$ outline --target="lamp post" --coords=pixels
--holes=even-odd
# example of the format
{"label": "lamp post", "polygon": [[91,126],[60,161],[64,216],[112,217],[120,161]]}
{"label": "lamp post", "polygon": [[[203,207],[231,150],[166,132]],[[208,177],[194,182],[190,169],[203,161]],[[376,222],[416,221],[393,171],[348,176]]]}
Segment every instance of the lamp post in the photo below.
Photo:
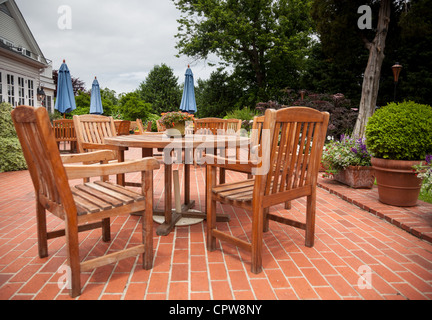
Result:
{"label": "lamp post", "polygon": [[304,99],[304,95],[305,97],[306,90],[300,90],[301,99],[303,102]]}
{"label": "lamp post", "polygon": [[45,107],[44,102],[46,95],[42,87],[41,87],[37,89],[37,98],[38,100],[41,104],[41,106]]}
{"label": "lamp post", "polygon": [[397,61],[392,67],[394,78],[394,101],[396,101],[396,93],[397,85],[399,80],[399,76],[402,68],[402,64],[401,66]]}

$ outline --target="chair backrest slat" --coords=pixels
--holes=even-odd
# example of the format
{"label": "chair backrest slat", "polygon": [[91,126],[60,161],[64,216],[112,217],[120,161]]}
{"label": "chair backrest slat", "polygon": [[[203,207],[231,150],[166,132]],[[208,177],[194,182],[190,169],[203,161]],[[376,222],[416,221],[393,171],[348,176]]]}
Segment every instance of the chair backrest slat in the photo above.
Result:
{"label": "chair backrest slat", "polygon": [[225,119],[225,134],[232,135],[238,134],[239,133],[241,129],[242,121],[239,119]]}
{"label": "chair backrest slat", "polygon": [[[329,113],[322,113],[313,109],[301,107],[292,107],[279,110],[268,110],[265,117],[255,117],[252,135],[260,145],[263,127],[271,131],[270,142],[270,163],[268,172],[265,178],[265,187],[262,193],[263,196],[274,195],[278,193],[287,191],[313,184],[316,184],[316,178],[318,171],[319,159],[321,156],[328,124]],[[274,122],[268,123],[271,113],[276,113],[272,115]]]}
{"label": "chair backrest slat", "polygon": [[113,118],[99,115],[74,115],[74,123],[77,137],[79,152],[85,152],[84,148],[82,147],[82,143],[104,144],[104,137],[110,137],[117,136],[117,135]]}
{"label": "chair backrest slat", "polygon": [[49,201],[59,205],[65,205],[75,206],[66,174],[57,145],[54,132],[51,125],[46,108],[37,108],[26,106],[19,106],[12,111],[12,119],[14,123],[34,186],[36,194],[44,197]]}
{"label": "chair backrest slat", "polygon": [[217,135],[217,134],[225,132],[225,125],[226,123],[224,119],[216,118],[204,118],[202,119],[195,119],[194,122],[194,133],[197,134],[210,134]]}

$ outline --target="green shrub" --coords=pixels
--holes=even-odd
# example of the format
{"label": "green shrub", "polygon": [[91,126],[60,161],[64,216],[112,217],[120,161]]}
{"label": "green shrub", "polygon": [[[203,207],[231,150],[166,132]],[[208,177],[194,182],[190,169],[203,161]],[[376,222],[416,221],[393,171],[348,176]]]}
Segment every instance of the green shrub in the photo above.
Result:
{"label": "green shrub", "polygon": [[18,138],[6,138],[0,137],[0,172],[6,172],[13,171],[26,170],[27,167]]}
{"label": "green shrub", "polygon": [[157,125],[156,121],[160,119],[160,116],[156,114],[155,114],[152,113],[148,115],[147,120],[147,121],[151,121],[152,123],[151,131],[153,132],[157,132]]}
{"label": "green shrub", "polygon": [[379,158],[398,160],[420,160],[425,158],[427,154],[432,154],[432,106],[419,104],[411,101],[407,101],[402,103],[391,103],[381,109],[377,110],[373,116],[369,119],[366,129],[366,133],[367,147],[374,157]]}
{"label": "green shrub", "polygon": [[14,171],[23,170],[27,169],[26,163],[24,158],[20,144],[18,139],[16,133],[11,117],[12,105],[5,103],[1,103],[0,106],[0,172]]}
{"label": "green shrub", "polygon": [[240,109],[235,109],[231,111],[230,110],[224,118],[225,119],[238,119],[242,120],[242,128],[243,128],[248,131],[251,129],[254,117],[260,115],[259,111],[257,110],[250,109],[249,107],[245,107]]}

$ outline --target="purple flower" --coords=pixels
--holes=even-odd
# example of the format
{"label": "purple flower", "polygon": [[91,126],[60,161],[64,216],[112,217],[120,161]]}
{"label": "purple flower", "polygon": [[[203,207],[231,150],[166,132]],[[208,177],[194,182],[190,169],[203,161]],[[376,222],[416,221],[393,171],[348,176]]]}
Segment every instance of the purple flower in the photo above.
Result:
{"label": "purple flower", "polygon": [[426,155],[426,162],[428,165],[432,164],[432,155]]}
{"label": "purple flower", "polygon": [[356,155],[357,153],[358,152],[356,148],[351,148],[351,151],[355,153]]}

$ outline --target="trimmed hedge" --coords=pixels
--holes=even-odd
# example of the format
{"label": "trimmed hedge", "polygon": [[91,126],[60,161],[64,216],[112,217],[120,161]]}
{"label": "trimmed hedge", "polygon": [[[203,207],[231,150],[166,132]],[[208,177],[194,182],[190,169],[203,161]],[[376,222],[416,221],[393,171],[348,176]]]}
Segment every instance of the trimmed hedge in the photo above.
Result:
{"label": "trimmed hedge", "polygon": [[427,154],[432,154],[432,107],[428,105],[418,104],[412,101],[407,101],[400,103],[390,103],[386,106],[376,111],[374,115],[369,120],[366,129],[367,148],[375,158],[379,158],[397,160],[424,160]]}
{"label": "trimmed hedge", "polygon": [[0,106],[0,172],[26,170],[27,168],[26,162],[24,157],[22,151],[19,140],[16,134],[15,128],[12,121],[11,116],[12,106],[7,103],[1,103]]}

